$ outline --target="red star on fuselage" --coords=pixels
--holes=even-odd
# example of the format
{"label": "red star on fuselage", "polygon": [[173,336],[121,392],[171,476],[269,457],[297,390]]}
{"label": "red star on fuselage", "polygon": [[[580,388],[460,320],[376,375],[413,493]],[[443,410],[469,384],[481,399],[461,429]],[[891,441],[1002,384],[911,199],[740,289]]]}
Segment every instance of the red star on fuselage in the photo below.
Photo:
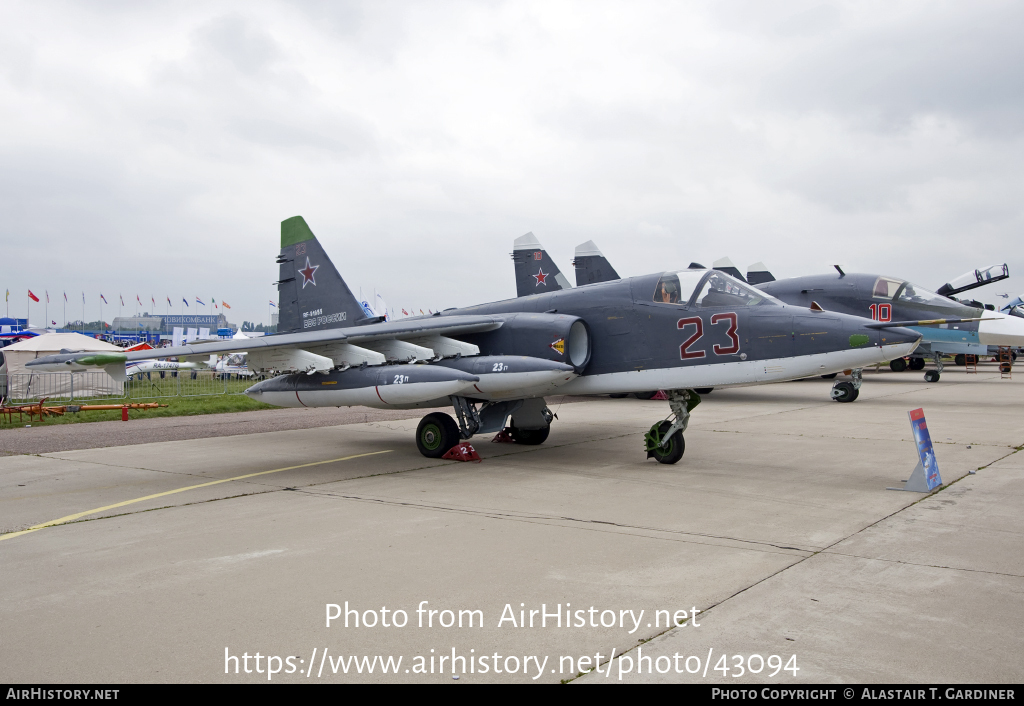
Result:
{"label": "red star on fuselage", "polygon": [[307,256],[305,268],[298,270],[298,273],[302,275],[303,279],[302,287],[305,288],[306,284],[310,283],[316,286],[314,275],[319,266],[311,265],[309,258]]}
{"label": "red star on fuselage", "polygon": [[536,281],[535,286],[538,286],[542,284],[546,285],[546,278],[550,275],[542,272],[542,268],[539,268],[537,275],[532,275]]}

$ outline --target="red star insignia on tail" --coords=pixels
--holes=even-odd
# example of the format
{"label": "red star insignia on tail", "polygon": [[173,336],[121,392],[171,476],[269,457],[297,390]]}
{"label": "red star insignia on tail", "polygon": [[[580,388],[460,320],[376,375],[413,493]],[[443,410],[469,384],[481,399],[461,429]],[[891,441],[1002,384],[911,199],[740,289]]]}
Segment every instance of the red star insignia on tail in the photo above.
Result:
{"label": "red star insignia on tail", "polygon": [[298,270],[298,273],[302,275],[303,279],[302,286],[304,289],[308,282],[316,286],[314,275],[319,266],[311,265],[308,256],[306,259],[306,265],[304,269]]}
{"label": "red star insignia on tail", "polygon": [[543,284],[546,286],[546,278],[550,275],[542,272],[542,268],[539,268],[538,273],[532,276],[536,279],[535,287]]}

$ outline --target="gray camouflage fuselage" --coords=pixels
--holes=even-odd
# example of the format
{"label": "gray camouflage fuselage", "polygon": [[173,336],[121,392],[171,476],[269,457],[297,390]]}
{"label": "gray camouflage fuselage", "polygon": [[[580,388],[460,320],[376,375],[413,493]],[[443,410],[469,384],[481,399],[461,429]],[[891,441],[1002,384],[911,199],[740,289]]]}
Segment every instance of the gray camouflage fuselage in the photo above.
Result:
{"label": "gray camouflage fuselage", "polygon": [[[814,301],[829,312],[835,311],[879,321],[908,321],[956,318],[967,319],[981,317],[986,312],[919,288],[900,279],[873,274],[835,273],[783,279],[760,284],[756,287],[789,304],[809,307]],[[947,352],[972,352],[967,348],[960,350],[961,346],[980,345],[978,321],[931,326],[913,327],[924,336],[916,354],[932,354],[932,344]],[[882,283],[894,283],[882,293]],[[908,295],[908,286],[913,293]]]}

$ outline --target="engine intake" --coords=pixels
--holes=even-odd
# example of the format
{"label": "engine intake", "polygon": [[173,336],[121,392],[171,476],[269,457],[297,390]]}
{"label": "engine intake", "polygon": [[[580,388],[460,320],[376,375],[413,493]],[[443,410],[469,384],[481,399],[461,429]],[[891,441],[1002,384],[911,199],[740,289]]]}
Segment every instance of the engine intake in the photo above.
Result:
{"label": "engine intake", "polygon": [[584,320],[577,316],[541,313],[516,313],[501,316],[505,323],[498,329],[482,333],[459,335],[460,339],[478,345],[483,356],[511,355],[526,356],[570,364],[577,374],[581,373],[590,361],[592,345],[589,328]]}

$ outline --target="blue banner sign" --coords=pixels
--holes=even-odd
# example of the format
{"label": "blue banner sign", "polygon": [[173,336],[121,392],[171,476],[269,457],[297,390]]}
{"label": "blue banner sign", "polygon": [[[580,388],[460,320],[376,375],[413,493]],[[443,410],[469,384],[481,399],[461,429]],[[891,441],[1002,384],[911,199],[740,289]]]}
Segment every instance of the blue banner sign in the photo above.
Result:
{"label": "blue banner sign", "polygon": [[163,320],[164,327],[197,325],[206,326],[213,328],[218,327],[220,320],[220,315],[159,315]]}
{"label": "blue banner sign", "polygon": [[921,463],[929,491],[941,486],[942,482],[929,431],[927,427],[923,409],[920,408],[909,412],[910,419]]}

